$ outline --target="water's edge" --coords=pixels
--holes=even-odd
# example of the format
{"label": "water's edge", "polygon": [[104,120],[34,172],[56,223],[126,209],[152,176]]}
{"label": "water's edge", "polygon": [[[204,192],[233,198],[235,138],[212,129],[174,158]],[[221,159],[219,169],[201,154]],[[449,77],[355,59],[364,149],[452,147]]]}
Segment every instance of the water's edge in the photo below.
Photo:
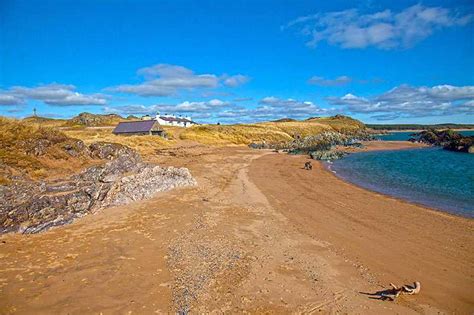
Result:
{"label": "water's edge", "polygon": [[[444,207],[441,205],[436,203],[436,200],[430,201],[425,200],[421,201],[415,198],[411,198],[405,195],[393,193],[390,191],[390,187],[383,187],[379,189],[375,189],[372,185],[368,184],[346,175],[333,169],[333,162],[323,162],[324,168],[338,178],[346,182],[362,189],[370,191],[387,197],[396,199],[400,201],[412,204],[429,210],[438,212],[446,215],[463,218],[474,219],[474,213],[471,213],[463,211],[458,211],[452,207]],[[371,151],[371,153],[391,152],[400,151],[402,150],[390,150],[386,151]],[[416,149],[408,149],[411,150],[426,150],[430,148],[418,148]],[[358,152],[354,153],[351,153],[351,155],[355,154],[360,155],[368,152]]]}

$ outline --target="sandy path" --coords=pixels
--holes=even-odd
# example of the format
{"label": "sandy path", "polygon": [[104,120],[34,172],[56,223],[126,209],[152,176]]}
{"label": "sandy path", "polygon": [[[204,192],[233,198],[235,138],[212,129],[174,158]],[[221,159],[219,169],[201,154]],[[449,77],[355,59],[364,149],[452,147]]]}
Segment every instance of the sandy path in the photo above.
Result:
{"label": "sandy path", "polygon": [[[409,313],[417,311],[455,310],[472,310],[472,299],[450,286],[457,280],[463,289],[472,289],[472,232],[472,226],[462,220],[418,210],[419,217],[411,217],[406,214],[413,206],[362,190],[341,182],[319,168],[310,173],[299,169],[304,158],[234,147],[212,148],[189,144],[185,147],[162,150],[151,159],[163,165],[188,166],[198,181],[199,186],[161,194],[150,200],[123,207],[112,208],[81,219],[72,224],[37,235],[5,235],[0,237],[0,313],[40,314],[47,313],[89,314],[94,313],[136,313],[141,314],[183,311],[201,312],[220,311],[260,313],[266,311],[281,313],[295,312]],[[408,246],[409,251],[394,256],[386,241],[376,242],[388,224],[360,217],[352,207],[360,206],[364,214],[367,202],[382,206],[382,212],[396,211],[401,206],[403,217],[420,221],[429,218],[445,226],[446,240],[439,239],[441,233],[426,227],[433,235],[419,244],[427,249],[442,251],[433,262],[419,262],[416,242],[403,237],[397,247]],[[446,267],[449,261],[450,266],[432,281],[426,280],[426,293],[417,298],[410,297],[394,303],[370,299],[359,291],[374,292],[388,281],[408,281],[418,277],[414,270],[419,270],[425,286],[425,272],[414,265],[431,265],[426,277],[439,270],[436,264]],[[431,287],[431,283],[438,284],[443,276],[448,280],[447,293],[456,295],[452,303],[446,303],[442,291]],[[388,262],[393,256],[406,258],[414,252],[416,260],[400,270]],[[338,186],[333,194],[329,193],[331,187],[314,184],[315,176],[320,182]],[[365,204],[353,204],[351,199],[361,194],[366,197]],[[466,278],[460,279],[455,272],[462,267]],[[377,260],[366,258],[372,247]],[[317,206],[318,216],[313,216],[314,205],[324,204],[329,206]],[[395,227],[388,235],[393,238]],[[289,185],[295,179],[302,181]]]}

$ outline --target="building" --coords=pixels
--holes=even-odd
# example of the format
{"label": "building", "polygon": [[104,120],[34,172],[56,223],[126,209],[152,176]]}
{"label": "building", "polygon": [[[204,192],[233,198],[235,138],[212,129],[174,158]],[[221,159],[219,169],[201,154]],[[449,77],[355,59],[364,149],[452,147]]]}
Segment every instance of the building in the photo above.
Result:
{"label": "building", "polygon": [[141,120],[152,120],[152,117],[149,115],[145,115],[141,117]]}
{"label": "building", "polygon": [[198,124],[196,122],[192,121],[191,117],[177,117],[173,115],[167,115],[169,114],[161,115],[158,113],[156,116],[156,122],[157,120],[160,125],[168,126],[172,126],[185,127],[185,128],[193,126]]}
{"label": "building", "polygon": [[131,121],[121,122],[117,125],[113,131],[113,134],[118,135],[158,135],[166,138],[166,133],[161,127],[159,123],[155,120],[143,120],[141,121]]}

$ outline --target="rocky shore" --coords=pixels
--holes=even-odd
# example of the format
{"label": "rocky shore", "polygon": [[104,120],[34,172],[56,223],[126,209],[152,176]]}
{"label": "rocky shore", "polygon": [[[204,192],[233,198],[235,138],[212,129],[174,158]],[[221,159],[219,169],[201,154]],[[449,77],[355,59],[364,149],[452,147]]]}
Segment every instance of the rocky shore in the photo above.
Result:
{"label": "rocky shore", "polygon": [[414,134],[410,141],[415,142],[419,142],[424,143],[435,146],[442,146],[446,150],[458,152],[474,153],[474,136],[463,136],[458,132],[450,129],[444,130],[427,130]]}
{"label": "rocky shore", "polygon": [[0,198],[3,202],[0,206],[0,233],[12,232],[29,233],[37,233],[48,229],[52,227],[69,223],[75,219],[107,207],[126,204],[135,201],[146,199],[159,192],[170,190],[177,187],[191,186],[197,183],[186,168],[163,167],[143,162],[141,156],[135,151],[123,145],[107,143],[95,143],[86,148],[93,158],[109,160],[107,163],[87,168],[80,173],[61,180],[41,181],[34,181],[24,177],[13,178],[12,185],[0,185]]}
{"label": "rocky shore", "polygon": [[292,141],[280,144],[252,143],[248,146],[255,149],[270,149],[283,150],[291,154],[308,154],[312,159],[319,160],[334,160],[343,157],[347,152],[337,148],[338,146],[353,147],[359,148],[363,146],[361,142],[362,141],[374,140],[374,134],[367,130],[361,130],[357,132],[345,133],[329,131],[314,135],[303,137],[298,137]]}

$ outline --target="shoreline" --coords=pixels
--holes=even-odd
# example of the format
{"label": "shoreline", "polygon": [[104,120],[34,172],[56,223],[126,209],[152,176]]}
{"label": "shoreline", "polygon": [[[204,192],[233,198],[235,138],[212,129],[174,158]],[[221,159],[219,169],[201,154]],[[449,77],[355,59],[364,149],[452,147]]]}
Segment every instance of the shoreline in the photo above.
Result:
{"label": "shoreline", "polygon": [[[413,200],[405,199],[405,198],[374,190],[368,188],[346,179],[344,177],[337,175],[337,172],[331,169],[329,164],[321,161],[317,161],[322,165],[324,170],[333,176],[342,181],[357,188],[362,189],[375,194],[404,203],[408,205],[413,205],[426,210],[432,213],[436,213],[437,215],[441,215],[456,218],[471,220],[473,220],[474,218],[453,213],[449,212],[440,208],[431,207],[431,206],[417,202]],[[392,151],[405,150],[403,149],[395,149]],[[362,153],[361,151],[357,153]]]}
{"label": "shoreline", "polygon": [[[474,288],[474,284],[469,278],[463,278],[461,270],[472,270],[471,262],[474,257],[470,250],[474,247],[473,227],[474,220],[434,209],[405,200],[373,191],[356,185],[340,178],[327,169],[322,163],[317,163],[311,172],[303,170],[290,173],[288,169],[294,169],[309,159],[302,156],[289,157],[283,156],[268,156],[258,159],[251,170],[258,173],[251,178],[265,195],[272,197],[271,204],[302,231],[332,245],[338,250],[342,250],[345,256],[371,271],[380,283],[420,281],[424,289],[423,294],[416,298],[416,303],[434,306],[444,311],[464,313],[471,312],[474,301],[466,292]],[[276,168],[277,178],[272,178],[272,183],[267,183],[270,173],[259,170],[264,166]],[[297,200],[289,196],[299,196]]]}
{"label": "shoreline", "polygon": [[[470,220],[474,219],[474,216],[465,216],[460,214],[454,213],[440,207],[439,208],[400,196],[390,194],[385,192],[374,190],[368,187],[366,187],[350,180],[338,174],[335,170],[331,169],[332,164],[325,161],[319,161],[324,168],[328,172],[339,179],[347,183],[357,187],[389,198],[393,198],[399,201],[415,205],[428,210],[446,215]],[[346,152],[353,154],[368,152],[387,151],[396,151],[418,149],[432,148],[434,147],[423,143],[414,143],[406,141],[391,141],[380,140],[376,141],[364,141],[365,149],[358,149]]]}
{"label": "shoreline", "polygon": [[[407,132],[419,132],[429,130],[427,129],[415,129],[399,130],[395,130],[379,129],[381,130],[376,129],[375,131],[381,131],[390,133]],[[474,131],[474,128],[467,129],[465,128],[434,128],[437,130],[446,130],[448,129],[456,131]]]}
{"label": "shoreline", "polygon": [[348,153],[357,153],[377,151],[391,151],[413,149],[430,148],[431,146],[424,143],[404,141],[397,140],[393,141],[379,140],[375,140],[371,141],[362,141],[364,148],[342,147]]}

